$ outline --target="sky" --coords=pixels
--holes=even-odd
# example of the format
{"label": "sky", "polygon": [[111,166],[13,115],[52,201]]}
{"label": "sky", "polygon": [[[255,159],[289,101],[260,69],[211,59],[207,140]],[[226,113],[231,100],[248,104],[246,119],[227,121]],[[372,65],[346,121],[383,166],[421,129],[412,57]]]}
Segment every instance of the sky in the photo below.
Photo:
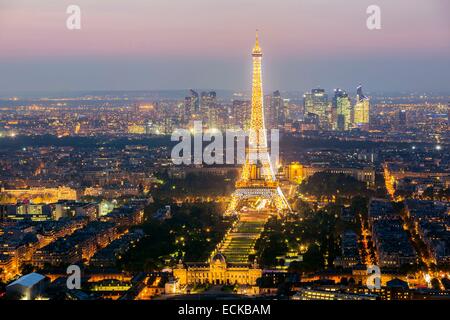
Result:
{"label": "sky", "polygon": [[[263,50],[263,77],[265,90],[304,90],[319,86],[328,90],[338,87],[352,91],[361,82],[368,91],[450,91],[450,1],[444,0],[178,0],[0,0],[0,92],[106,90],[148,90],[202,88],[239,90],[249,90],[251,83],[251,51],[254,41],[255,29],[259,29],[261,46]],[[68,30],[66,26],[67,7],[74,4],[81,8],[81,30]],[[368,5],[377,4],[381,10],[381,30],[369,30],[366,25]]]}

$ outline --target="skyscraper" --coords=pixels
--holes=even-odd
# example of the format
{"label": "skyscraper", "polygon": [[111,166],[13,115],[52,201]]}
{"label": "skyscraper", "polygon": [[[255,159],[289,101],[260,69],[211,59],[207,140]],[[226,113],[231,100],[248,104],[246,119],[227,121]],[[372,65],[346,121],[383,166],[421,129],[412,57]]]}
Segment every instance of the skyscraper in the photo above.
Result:
{"label": "skyscraper", "polygon": [[286,119],[284,100],[282,98],[280,92],[277,90],[273,92],[272,104],[272,108],[274,112],[275,117],[274,121],[277,126],[282,126],[284,123]]}
{"label": "skyscraper", "polygon": [[271,95],[265,95],[264,98],[264,108],[266,124],[267,129],[270,129],[275,128],[276,123],[275,120],[276,116],[275,115],[275,111],[273,107],[273,102],[272,104],[273,96]]}
{"label": "skyscraper", "polygon": [[367,128],[367,126],[369,123],[369,119],[370,103],[369,98],[364,95],[362,91],[362,87],[360,84],[357,88],[356,102],[354,108],[354,124],[359,127],[363,128]]}
{"label": "skyscraper", "polygon": [[320,123],[322,127],[327,128],[329,124],[330,120],[330,112],[328,100],[328,95],[326,94],[324,89],[317,88],[311,90],[311,92],[305,93],[303,97],[304,113],[304,117],[307,118],[310,116],[307,114],[313,114],[318,116]]}
{"label": "skyscraper", "polygon": [[232,112],[231,112],[233,119],[233,126],[240,129],[247,130],[249,127],[250,120],[251,102],[248,100],[233,100],[232,107]]}
{"label": "skyscraper", "polygon": [[184,111],[182,119],[182,122],[186,124],[187,122],[188,124],[193,114],[192,107],[192,99],[190,96],[186,96],[185,98],[184,105]]}
{"label": "skyscraper", "polygon": [[286,117],[285,112],[285,107],[284,102],[279,91],[277,90],[270,95],[266,95],[264,98],[265,117],[267,129],[272,129],[277,128],[283,126]]}
{"label": "skyscraper", "polygon": [[201,92],[201,117],[206,123],[210,128],[216,128],[218,125],[218,117],[219,111],[217,105],[217,96],[215,91],[208,92]]}
{"label": "skyscraper", "polygon": [[191,89],[191,91],[190,89],[192,99],[193,107],[193,112],[198,114],[200,106],[199,94],[195,91]]}
{"label": "skyscraper", "polygon": [[335,89],[335,93],[333,99],[333,107],[335,110],[336,118],[335,129],[342,131],[351,129],[352,119],[352,112],[351,101],[346,91],[339,89]]}
{"label": "skyscraper", "polygon": [[189,122],[194,116],[195,115],[199,113],[200,102],[199,99],[199,94],[195,91],[191,89],[190,92],[190,96],[185,97],[184,110],[184,115],[183,119],[182,119],[184,123],[189,123]]}
{"label": "skyscraper", "polygon": [[406,110],[399,110],[398,119],[398,125],[400,128],[405,129],[407,126],[407,115]]}

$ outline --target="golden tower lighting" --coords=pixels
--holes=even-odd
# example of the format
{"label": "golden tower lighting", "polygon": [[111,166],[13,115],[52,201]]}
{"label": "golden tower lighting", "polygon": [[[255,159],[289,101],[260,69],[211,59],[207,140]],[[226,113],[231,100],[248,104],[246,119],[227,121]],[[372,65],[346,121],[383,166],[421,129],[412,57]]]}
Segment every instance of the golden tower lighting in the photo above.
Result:
{"label": "golden tower lighting", "polygon": [[232,196],[232,199],[227,211],[228,215],[234,213],[241,201],[249,198],[264,199],[268,200],[275,205],[277,211],[282,212],[291,210],[287,201],[276,179],[269,153],[264,117],[262,77],[261,67],[262,63],[262,51],[259,44],[258,33],[256,33],[256,38],[254,47],[252,53],[253,67],[252,93],[250,126],[249,133],[249,146],[246,153],[246,160],[240,177],[236,184],[236,189]]}

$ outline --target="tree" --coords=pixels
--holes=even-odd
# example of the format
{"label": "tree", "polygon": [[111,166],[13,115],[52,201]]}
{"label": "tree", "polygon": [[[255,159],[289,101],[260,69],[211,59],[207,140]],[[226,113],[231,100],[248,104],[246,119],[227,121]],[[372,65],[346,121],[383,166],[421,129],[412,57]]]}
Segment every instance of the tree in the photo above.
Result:
{"label": "tree", "polygon": [[410,190],[396,190],[394,193],[394,197],[397,198],[411,198],[413,194],[414,193]]}
{"label": "tree", "polygon": [[216,245],[223,237],[232,222],[223,219],[217,205],[213,204],[186,204],[181,206],[171,203],[172,218],[164,220],[153,219],[151,212],[158,207],[153,204],[146,210],[147,216],[146,223],[140,226],[143,230],[146,236],[138,242],[136,246],[127,252],[118,263],[119,266],[130,271],[135,271],[142,270],[142,265],[146,271],[158,270],[165,265],[166,260],[169,260],[171,264],[176,264],[181,257],[187,261],[201,261],[205,260]]}
{"label": "tree", "polygon": [[440,283],[438,279],[437,278],[433,278],[431,281],[431,285],[433,289],[438,290],[440,290]]}
{"label": "tree", "polygon": [[324,259],[319,247],[314,244],[309,247],[307,252],[303,256],[303,262],[294,262],[290,264],[289,269],[290,272],[298,272],[300,273],[317,271],[323,268],[324,264]]}
{"label": "tree", "polygon": [[20,269],[20,273],[23,275],[31,273],[35,271],[35,267],[33,265],[29,264],[25,264],[21,265]]}
{"label": "tree", "polygon": [[361,214],[363,218],[363,219],[367,219],[368,209],[368,202],[369,202],[368,198],[360,195],[358,195],[354,197],[353,196],[350,208],[355,214]]}
{"label": "tree", "polygon": [[431,200],[434,198],[434,189],[431,185],[431,187],[426,188],[423,193],[422,196],[423,198]]}
{"label": "tree", "polygon": [[325,199],[329,201],[334,197],[345,197],[347,198],[358,195],[365,195],[369,196],[373,193],[368,190],[365,183],[357,180],[354,177],[342,174],[337,174],[326,172],[317,172],[302,183],[299,187],[299,192],[314,196],[318,199],[321,200]]}

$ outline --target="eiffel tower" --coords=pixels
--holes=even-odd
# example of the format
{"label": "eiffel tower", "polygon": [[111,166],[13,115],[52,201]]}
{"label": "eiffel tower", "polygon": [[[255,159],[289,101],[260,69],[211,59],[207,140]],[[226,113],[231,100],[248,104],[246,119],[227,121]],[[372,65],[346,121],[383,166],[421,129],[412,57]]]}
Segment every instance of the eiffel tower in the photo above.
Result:
{"label": "eiffel tower", "polygon": [[262,51],[259,45],[258,34],[257,31],[255,45],[252,52],[253,64],[252,98],[251,105],[251,115],[249,133],[249,143],[246,154],[246,159],[242,169],[241,175],[236,183],[236,187],[227,210],[227,214],[234,214],[239,207],[242,201],[249,199],[264,200],[275,207],[278,213],[292,211],[282,191],[276,178],[270,158],[264,118],[262,81],[261,69]]}

